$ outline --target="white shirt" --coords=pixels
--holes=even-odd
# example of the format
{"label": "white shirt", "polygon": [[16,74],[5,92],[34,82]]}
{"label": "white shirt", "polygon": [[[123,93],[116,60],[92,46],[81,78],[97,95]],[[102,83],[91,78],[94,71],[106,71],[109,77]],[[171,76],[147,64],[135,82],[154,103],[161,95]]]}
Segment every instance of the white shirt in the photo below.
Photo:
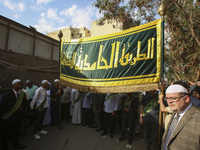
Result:
{"label": "white shirt", "polygon": [[17,100],[17,93],[18,93],[20,92],[16,92],[13,88],[13,91],[15,94]]}
{"label": "white shirt", "polygon": [[26,90],[22,88],[21,91],[23,91],[25,94],[27,100],[29,100],[29,96],[27,91]]}
{"label": "white shirt", "polygon": [[92,100],[92,95],[89,91],[89,94],[88,92],[84,98],[82,106],[84,108],[89,108],[87,109],[91,108]]}
{"label": "white shirt", "polygon": [[78,98],[79,94],[79,91],[75,89],[72,89],[70,97],[70,101],[72,102],[71,105],[74,106],[74,101]]}
{"label": "white shirt", "polygon": [[68,87],[64,87],[66,88],[63,88],[63,95],[61,97],[61,103],[70,103],[70,97],[69,97],[72,90],[72,89]]}
{"label": "white shirt", "polygon": [[48,101],[44,98],[47,98],[46,94],[47,96],[46,89],[42,88],[44,87],[39,87],[35,92],[35,94],[30,104],[31,109],[33,109],[33,108],[36,103],[36,106],[40,106],[40,104],[44,101],[42,100],[46,100],[46,102],[44,106],[44,108],[49,107]]}
{"label": "white shirt", "polygon": [[108,97],[110,93],[109,92],[106,96],[104,104],[105,106],[105,112],[110,113],[114,112],[112,111],[117,111],[118,109],[119,101],[120,100],[115,97],[117,96],[114,96],[110,99],[107,100],[107,96]]}
{"label": "white shirt", "polygon": [[[178,114],[180,115],[177,125],[178,124],[183,116],[186,112],[192,105],[192,103],[190,103],[186,108],[185,110]],[[174,116],[174,119],[177,115],[177,112]]]}

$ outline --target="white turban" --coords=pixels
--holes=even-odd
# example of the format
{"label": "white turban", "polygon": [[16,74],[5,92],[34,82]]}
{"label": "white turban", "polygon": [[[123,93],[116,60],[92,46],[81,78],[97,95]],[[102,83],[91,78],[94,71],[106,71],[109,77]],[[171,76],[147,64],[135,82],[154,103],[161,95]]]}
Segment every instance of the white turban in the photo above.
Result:
{"label": "white turban", "polygon": [[49,82],[46,80],[42,80],[41,84],[43,85],[44,84]]}
{"label": "white turban", "polygon": [[166,90],[166,94],[171,93],[187,93],[188,95],[188,90],[182,86],[177,84],[173,85],[170,85]]}
{"label": "white turban", "polygon": [[59,79],[55,79],[54,82],[59,82]]}
{"label": "white turban", "polygon": [[12,81],[12,85],[13,85],[18,82],[22,82],[21,81],[20,79],[16,79]]}

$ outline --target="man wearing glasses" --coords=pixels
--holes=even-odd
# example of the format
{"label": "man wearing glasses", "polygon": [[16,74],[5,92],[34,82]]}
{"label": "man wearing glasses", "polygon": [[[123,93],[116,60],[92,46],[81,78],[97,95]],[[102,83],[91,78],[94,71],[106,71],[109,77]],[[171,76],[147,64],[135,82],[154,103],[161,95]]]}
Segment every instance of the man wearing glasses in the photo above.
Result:
{"label": "man wearing glasses", "polygon": [[186,150],[192,149],[190,150],[199,150],[200,148],[200,109],[199,109],[191,103],[191,100],[187,90],[183,86],[179,85],[172,85],[167,88],[166,93],[166,97],[164,98],[167,102],[170,108],[173,112],[174,113],[172,118],[171,119],[163,136],[162,146],[162,150],[173,150],[177,149]]}

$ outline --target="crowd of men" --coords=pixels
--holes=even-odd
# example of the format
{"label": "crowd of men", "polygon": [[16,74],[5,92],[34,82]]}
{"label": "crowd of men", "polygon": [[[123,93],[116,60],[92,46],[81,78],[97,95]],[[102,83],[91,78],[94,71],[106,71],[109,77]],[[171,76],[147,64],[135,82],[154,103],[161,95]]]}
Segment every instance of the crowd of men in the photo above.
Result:
{"label": "crowd of men", "polygon": [[191,88],[186,82],[181,81],[177,81],[168,87],[164,93],[159,95],[158,91],[154,90],[147,92],[121,93],[110,93],[102,94],[98,93],[82,92],[59,84],[59,80],[55,78],[53,86],[52,84],[46,80],[42,80],[39,88],[30,80],[26,80],[26,87],[24,90],[21,79],[16,79],[12,81],[12,89],[3,96],[0,102],[0,128],[1,148],[4,150],[9,150],[9,143],[12,143],[15,149],[23,149],[27,146],[20,144],[19,138],[21,134],[25,134],[28,127],[33,126],[33,135],[35,139],[39,140],[42,134],[47,134],[47,131],[43,130],[43,125],[51,125],[53,130],[57,128],[62,129],[62,121],[71,121],[72,124],[77,125],[87,126],[90,128],[96,128],[96,132],[100,132],[101,137],[109,134],[110,139],[114,137],[116,128],[120,130],[121,134],[118,140],[122,141],[127,138],[128,141],[127,148],[130,148],[133,141],[134,134],[144,133],[144,142],[146,150],[158,150],[159,111],[160,107],[166,117],[164,122],[165,126],[161,149],[166,150],[170,150],[179,149],[184,150],[188,149],[199,150],[200,148],[200,87],[199,82]]}

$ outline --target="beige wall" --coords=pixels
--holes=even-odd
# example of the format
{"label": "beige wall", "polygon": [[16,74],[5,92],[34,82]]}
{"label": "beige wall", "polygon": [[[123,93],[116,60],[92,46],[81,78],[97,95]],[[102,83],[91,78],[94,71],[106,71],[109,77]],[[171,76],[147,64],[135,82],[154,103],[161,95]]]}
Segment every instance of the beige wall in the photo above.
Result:
{"label": "beige wall", "polygon": [[[71,28],[66,28],[61,30],[63,34],[63,37],[61,38],[66,39],[72,38],[71,37]],[[47,33],[47,37],[48,36],[56,40],[59,40],[58,33],[59,35],[60,30],[57,30],[49,33]]]}
{"label": "beige wall", "polygon": [[123,30],[119,28],[113,28],[113,25],[118,26],[116,25],[121,25],[119,24],[114,21],[113,21],[109,23],[107,22],[109,21],[105,21],[104,25],[98,25],[97,22],[99,20],[94,21],[92,22],[91,31],[91,37],[104,35],[113,33],[118,32]]}
{"label": "beige wall", "polygon": [[[66,39],[77,39],[81,38],[90,37],[91,35],[91,31],[84,27],[78,28],[74,28],[71,27],[67,28],[61,29],[62,33],[63,33],[63,37],[61,38]],[[47,33],[47,37],[48,36],[57,40],[59,40],[58,35],[60,31],[60,30],[56,30],[58,31],[52,31],[54,32]]]}
{"label": "beige wall", "polygon": [[[120,24],[115,22],[116,21],[112,21],[108,23],[108,21],[105,21],[104,25],[98,25],[97,22],[98,20],[92,22],[91,30],[89,30],[85,27],[77,28],[68,27],[70,28],[61,29],[62,33],[63,33],[63,39],[76,39],[90,37],[99,36],[113,33],[121,31],[123,31],[119,28]],[[60,31],[60,30],[56,30],[58,31],[52,31],[54,32],[47,33],[47,37],[48,36],[57,40],[59,40],[58,35]],[[116,27],[114,28],[113,29],[113,24]]]}

